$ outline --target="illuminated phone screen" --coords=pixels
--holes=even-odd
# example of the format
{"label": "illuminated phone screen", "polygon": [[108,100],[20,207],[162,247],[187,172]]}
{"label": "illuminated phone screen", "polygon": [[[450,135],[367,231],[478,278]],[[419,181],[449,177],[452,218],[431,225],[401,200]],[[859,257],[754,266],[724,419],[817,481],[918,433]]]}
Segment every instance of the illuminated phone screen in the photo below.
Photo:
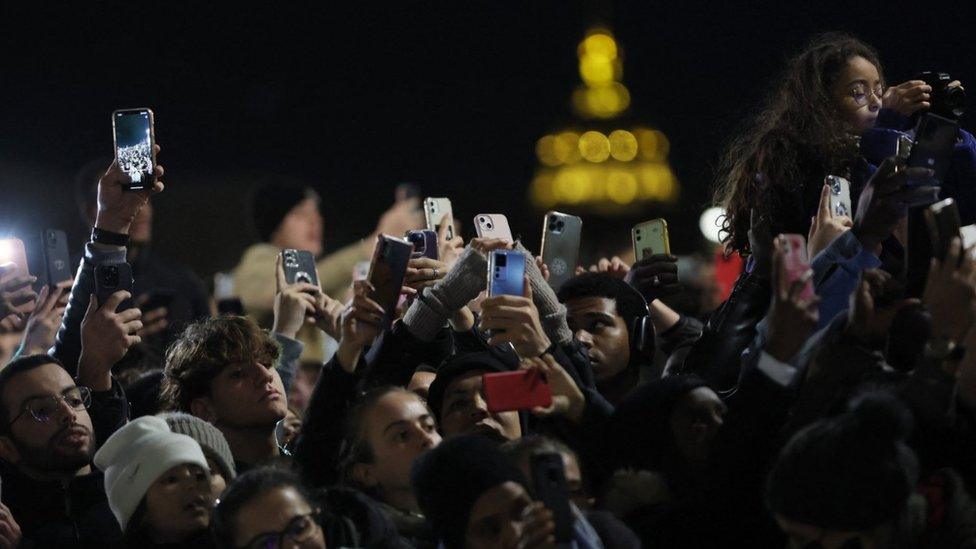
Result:
{"label": "illuminated phone screen", "polygon": [[114,121],[116,148],[116,158],[120,169],[130,177],[132,189],[142,189],[152,184],[154,170],[152,148],[152,124],[150,112],[146,110],[116,112]]}

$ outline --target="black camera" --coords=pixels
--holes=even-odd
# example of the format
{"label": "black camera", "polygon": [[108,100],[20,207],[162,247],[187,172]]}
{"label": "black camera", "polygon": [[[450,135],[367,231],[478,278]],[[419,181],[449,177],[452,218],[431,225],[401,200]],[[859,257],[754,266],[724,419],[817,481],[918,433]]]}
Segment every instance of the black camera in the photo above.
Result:
{"label": "black camera", "polygon": [[952,120],[959,120],[966,112],[966,93],[961,86],[948,87],[953,80],[949,73],[933,71],[924,71],[916,75],[915,79],[923,81],[932,88],[930,101],[931,105],[930,112]]}

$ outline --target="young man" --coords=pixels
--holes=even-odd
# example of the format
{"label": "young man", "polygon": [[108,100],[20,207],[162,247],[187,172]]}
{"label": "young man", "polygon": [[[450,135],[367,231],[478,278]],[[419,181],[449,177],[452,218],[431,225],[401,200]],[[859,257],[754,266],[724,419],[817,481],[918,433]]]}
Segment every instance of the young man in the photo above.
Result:
{"label": "young man", "polygon": [[[90,467],[97,440],[104,440],[126,421],[128,403],[118,384],[110,381],[107,391],[102,384],[108,376],[108,370],[83,367],[79,374],[80,387],[57,360],[47,355],[29,355],[13,361],[0,372],[0,453],[3,482],[2,499],[12,517],[20,526],[24,541],[43,546],[89,546],[97,544],[111,546],[121,542],[121,532],[108,504],[103,485],[103,475]],[[92,384],[102,389],[93,391]]]}
{"label": "young man", "polygon": [[237,471],[241,473],[255,466],[269,463],[281,456],[275,436],[276,423],[287,415],[287,399],[282,380],[276,368],[280,352],[276,342],[251,319],[227,316],[208,319],[192,324],[170,348],[167,353],[161,398],[169,409],[190,413],[213,424],[223,433],[231,449]]}

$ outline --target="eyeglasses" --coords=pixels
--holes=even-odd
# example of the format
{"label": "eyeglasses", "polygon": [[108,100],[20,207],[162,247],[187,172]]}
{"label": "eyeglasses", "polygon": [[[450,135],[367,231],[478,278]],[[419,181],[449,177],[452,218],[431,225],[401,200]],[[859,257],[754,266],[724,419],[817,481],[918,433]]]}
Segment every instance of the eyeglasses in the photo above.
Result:
{"label": "eyeglasses", "polygon": [[883,101],[884,87],[879,85],[873,90],[863,83],[854,83],[850,89],[850,95],[854,101],[859,106],[866,106],[868,103],[868,94],[870,94],[877,98],[879,102]]}
{"label": "eyeglasses", "polygon": [[38,422],[45,423],[51,420],[59,411],[63,402],[76,411],[86,409],[91,405],[91,389],[85,386],[78,386],[67,389],[58,395],[32,397],[24,402],[19,413],[10,421],[10,426],[26,413],[29,413],[31,417]]}
{"label": "eyeglasses", "polygon": [[297,516],[291,519],[283,531],[258,534],[246,545],[244,549],[278,549],[284,546],[286,539],[299,544],[311,539],[319,526],[316,520],[321,511],[317,510],[311,513]]}

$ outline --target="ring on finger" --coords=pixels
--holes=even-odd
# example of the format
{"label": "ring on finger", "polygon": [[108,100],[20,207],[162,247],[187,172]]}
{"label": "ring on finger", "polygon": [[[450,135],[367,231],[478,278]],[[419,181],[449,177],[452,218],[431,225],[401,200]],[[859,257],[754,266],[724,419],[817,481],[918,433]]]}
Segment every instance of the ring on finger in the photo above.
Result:
{"label": "ring on finger", "polygon": [[434,268],[431,270],[433,271],[433,275],[432,278],[435,279],[439,278],[439,273],[438,269]]}
{"label": "ring on finger", "polygon": [[651,285],[655,287],[659,286],[660,280],[658,275],[653,275],[651,279]]}

